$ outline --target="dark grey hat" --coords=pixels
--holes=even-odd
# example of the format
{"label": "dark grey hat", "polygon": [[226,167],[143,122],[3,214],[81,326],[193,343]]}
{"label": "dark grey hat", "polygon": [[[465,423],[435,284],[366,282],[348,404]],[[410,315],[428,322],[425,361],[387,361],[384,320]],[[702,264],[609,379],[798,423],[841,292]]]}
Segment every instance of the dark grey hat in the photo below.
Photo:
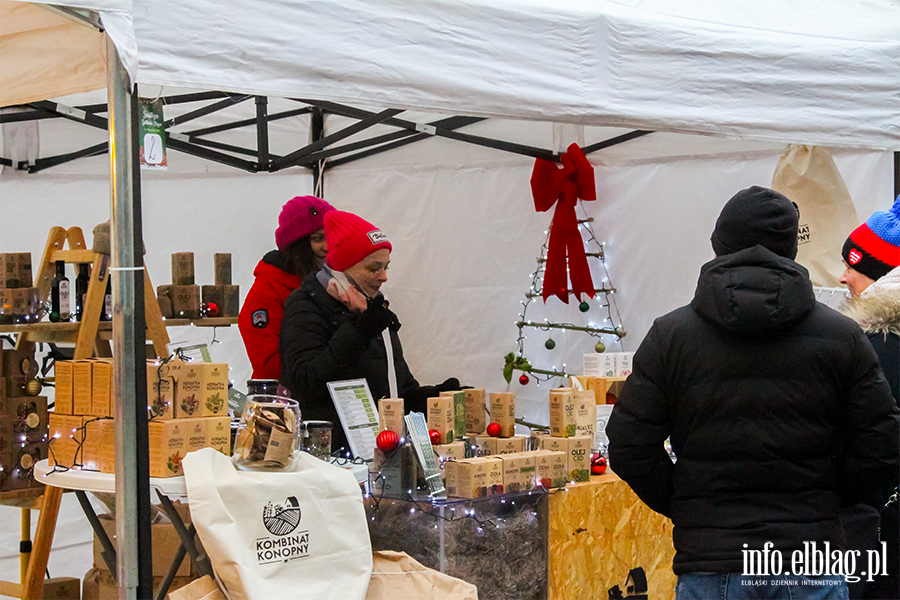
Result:
{"label": "dark grey hat", "polygon": [[793,260],[796,256],[798,247],[798,215],[796,206],[785,196],[773,190],[757,186],[738,191],[724,206],[718,218],[711,239],[712,246],[718,257],[758,245],[762,245],[776,254]]}

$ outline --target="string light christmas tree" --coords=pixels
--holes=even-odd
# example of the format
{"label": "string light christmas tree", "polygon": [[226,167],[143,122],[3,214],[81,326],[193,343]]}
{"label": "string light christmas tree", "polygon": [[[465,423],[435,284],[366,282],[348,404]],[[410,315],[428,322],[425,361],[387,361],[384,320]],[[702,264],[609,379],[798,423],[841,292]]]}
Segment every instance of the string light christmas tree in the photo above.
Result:
{"label": "string light christmas tree", "polygon": [[[593,218],[588,218],[582,201],[596,199],[593,176],[593,169],[577,145],[573,144],[561,157],[563,168],[559,169],[554,163],[537,159],[531,181],[536,209],[544,213],[556,204],[556,210],[531,279],[531,285],[522,302],[522,310],[516,323],[518,334],[515,351],[505,356],[504,377],[509,384],[514,371],[522,371],[518,381],[524,386],[533,379],[538,383],[573,374],[566,371],[566,366],[545,368],[532,365],[525,353],[526,329],[533,328],[544,331],[567,330],[582,332],[597,340],[593,345],[593,351],[603,352],[607,349],[602,336],[612,337],[611,342],[620,344],[625,334],[615,302],[615,291],[606,266],[605,243],[600,242],[592,229]],[[545,304],[552,295],[567,304],[571,296],[580,301],[578,310],[587,317],[587,324],[533,320],[527,314],[535,298],[543,298]],[[588,298],[597,298],[604,313],[602,324],[595,324],[588,313],[591,309]],[[588,259],[592,262],[602,285],[595,288]],[[547,350],[554,351],[556,344],[551,334],[543,344]],[[585,216],[577,218],[575,210],[577,205]],[[567,285],[570,277],[573,285]]]}

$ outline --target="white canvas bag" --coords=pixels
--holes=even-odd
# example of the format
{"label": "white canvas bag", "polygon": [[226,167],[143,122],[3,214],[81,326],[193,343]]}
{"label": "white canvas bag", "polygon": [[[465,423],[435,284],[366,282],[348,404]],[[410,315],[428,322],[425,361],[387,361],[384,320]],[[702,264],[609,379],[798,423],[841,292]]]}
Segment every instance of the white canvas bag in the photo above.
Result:
{"label": "white canvas bag", "polygon": [[365,596],[373,565],[372,552],[360,488],[353,474],[300,451],[286,472],[253,472],[236,470],[228,457],[208,447],[188,454],[182,462],[193,522],[219,579],[231,600],[276,600],[281,598],[327,600],[362,600]]}

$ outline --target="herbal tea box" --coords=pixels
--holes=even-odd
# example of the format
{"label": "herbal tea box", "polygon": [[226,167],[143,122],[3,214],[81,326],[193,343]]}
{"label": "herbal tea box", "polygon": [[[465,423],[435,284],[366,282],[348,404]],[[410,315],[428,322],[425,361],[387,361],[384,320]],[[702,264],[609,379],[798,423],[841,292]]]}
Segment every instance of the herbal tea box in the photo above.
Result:
{"label": "herbal tea box", "polygon": [[528,491],[535,487],[535,480],[536,466],[534,452],[517,452],[506,454],[500,456],[503,464],[503,479],[504,493]]}
{"label": "herbal tea box", "polygon": [[92,361],[88,360],[78,360],[73,362],[73,398],[72,413],[76,415],[89,415],[92,411]]}
{"label": "herbal tea box", "polygon": [[404,430],[404,424],[403,420],[404,414],[404,402],[403,398],[384,398],[378,401],[378,408],[379,422],[382,430],[393,431],[399,436],[403,438]]}
{"label": "herbal tea box", "polygon": [[454,398],[450,396],[440,396],[427,399],[427,425],[429,430],[435,430],[440,433],[440,444],[448,444],[454,441]]}
{"label": "herbal tea box", "polygon": [[536,474],[536,483],[546,489],[564,487],[568,481],[568,463],[567,452],[562,451],[541,450],[531,453],[534,455]]}
{"label": "herbal tea box", "polygon": [[503,493],[502,460],[498,458],[488,457],[481,457],[447,462],[445,470],[447,492],[449,496],[467,498],[476,498]]}
{"label": "herbal tea box", "polygon": [[514,436],[515,426],[515,392],[491,392],[489,396],[490,403],[489,406],[491,423],[496,423],[500,425],[500,437],[507,438]]}
{"label": "herbal tea box", "polygon": [[208,445],[217,451],[227,456],[231,456],[231,419],[227,414],[224,416],[212,417],[208,417],[204,419],[207,423],[207,429]]}
{"label": "herbal tea box", "polygon": [[224,363],[188,362],[181,367],[176,387],[177,391],[177,397],[176,418],[186,418],[202,416],[215,416],[227,414],[228,376],[228,365]]}
{"label": "herbal tea box", "polygon": [[99,421],[99,430],[101,438],[101,442],[99,468],[102,473],[115,473],[115,421],[111,419]]}
{"label": "herbal tea box", "polygon": [[540,442],[540,450],[559,451],[566,453],[568,453],[568,445],[567,438],[552,436],[542,436],[539,438]]}
{"label": "herbal tea box", "polygon": [[114,404],[114,398],[113,387],[114,383],[113,372],[113,365],[110,359],[93,359],[92,370],[92,393],[91,410],[90,414],[97,416],[109,417],[113,416]]}
{"label": "herbal tea box", "polygon": [[174,379],[169,375],[170,369],[168,364],[160,364],[155,361],[147,361],[147,379],[148,387],[147,396],[148,400],[149,418],[154,419],[171,419],[175,417],[175,405],[174,401],[175,385]]}
{"label": "herbal tea box", "polygon": [[100,471],[102,446],[103,441],[102,432],[102,426],[103,420],[98,420],[97,417],[90,416],[86,416],[82,418],[82,423],[84,440],[82,446],[81,463],[85,469]]}
{"label": "herbal tea box", "polygon": [[593,438],[596,429],[597,419],[597,408],[594,391],[590,390],[574,391],[575,415],[575,423],[576,435],[581,436],[589,436]]}
{"label": "herbal tea box", "polygon": [[454,424],[453,426],[456,439],[462,438],[466,430],[466,411],[465,392],[458,390],[456,391],[448,391],[440,392],[440,396],[448,396],[453,398]]}
{"label": "herbal tea box", "polygon": [[82,440],[82,417],[77,415],[65,415],[52,412],[48,416],[48,427],[50,443],[49,462],[51,466],[58,465],[69,467],[75,466],[76,453]]}
{"label": "herbal tea box", "polygon": [[590,436],[575,436],[567,439],[568,445],[568,468],[570,480],[577,482],[585,482],[590,480],[590,474],[591,445],[593,438]]}
{"label": "herbal tea box", "polygon": [[465,428],[466,433],[478,435],[484,433],[486,426],[486,407],[485,402],[486,398],[485,389],[464,389],[465,399],[465,419],[466,423]]}
{"label": "herbal tea box", "polygon": [[73,365],[72,361],[57,361],[54,366],[55,374],[55,412],[58,414],[72,414],[73,410]]}
{"label": "herbal tea box", "polygon": [[148,423],[149,452],[150,456],[150,477],[164,478],[183,475],[181,462],[188,450],[188,437],[190,422],[183,419],[175,419],[173,420],[156,420]]}
{"label": "herbal tea box", "polygon": [[576,435],[575,408],[575,395],[574,388],[558,388],[550,390],[549,396],[550,420],[550,432],[552,436],[559,437],[570,437]]}
{"label": "herbal tea box", "polygon": [[192,418],[182,420],[182,425],[185,429],[187,442],[186,452],[190,452],[208,447],[208,431],[207,424],[210,419],[206,418]]}

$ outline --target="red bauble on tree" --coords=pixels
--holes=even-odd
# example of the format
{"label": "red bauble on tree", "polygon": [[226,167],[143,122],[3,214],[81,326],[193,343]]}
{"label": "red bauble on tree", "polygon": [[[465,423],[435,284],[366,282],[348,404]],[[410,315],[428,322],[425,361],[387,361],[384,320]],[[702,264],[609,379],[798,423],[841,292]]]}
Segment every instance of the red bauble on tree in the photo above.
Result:
{"label": "red bauble on tree", "polygon": [[396,432],[389,430],[381,431],[376,438],[376,445],[378,449],[385,453],[389,453],[395,450],[400,444],[400,437]]}
{"label": "red bauble on tree", "polygon": [[521,385],[526,385],[529,383],[529,379],[527,375],[523,374],[519,377],[519,381]]}
{"label": "red bauble on tree", "polygon": [[442,437],[440,432],[436,430],[429,430],[429,434],[432,445],[440,445],[442,441]]}
{"label": "red bauble on tree", "polygon": [[486,428],[487,434],[493,437],[499,437],[501,432],[501,427],[499,423],[489,423]]}

